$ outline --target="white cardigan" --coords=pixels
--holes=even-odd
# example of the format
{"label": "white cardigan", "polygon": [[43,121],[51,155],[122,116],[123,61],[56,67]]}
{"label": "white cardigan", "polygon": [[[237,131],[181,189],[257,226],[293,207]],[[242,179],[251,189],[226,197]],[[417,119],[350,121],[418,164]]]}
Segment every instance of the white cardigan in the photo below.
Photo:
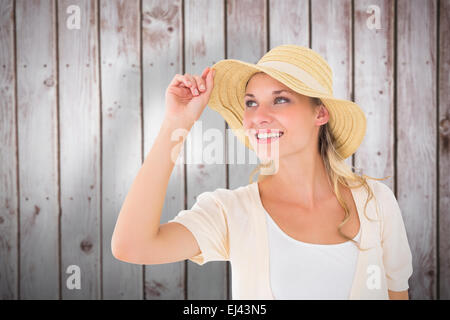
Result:
{"label": "white cardigan", "polygon": [[[259,194],[258,183],[254,183],[231,190],[223,188],[201,193],[191,209],[181,211],[170,222],[180,223],[190,230],[196,239],[201,250],[200,254],[189,259],[199,265],[212,261],[230,261],[232,270],[232,299],[275,299],[270,286],[268,233],[264,210]],[[355,275],[352,282],[349,299],[389,299],[388,291],[402,291],[408,289],[408,280],[412,274],[412,256],[400,208],[391,189],[382,182],[368,179],[368,183],[374,194],[377,202],[372,198],[367,204],[366,216],[363,209],[368,195],[364,187],[350,188],[357,208],[361,229],[361,247],[370,249],[358,253]],[[377,219],[376,206],[379,214]]]}

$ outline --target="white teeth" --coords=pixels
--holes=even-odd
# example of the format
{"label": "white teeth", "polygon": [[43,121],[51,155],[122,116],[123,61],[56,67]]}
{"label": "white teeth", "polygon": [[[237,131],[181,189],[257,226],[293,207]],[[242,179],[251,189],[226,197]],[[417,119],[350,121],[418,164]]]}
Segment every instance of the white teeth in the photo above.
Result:
{"label": "white teeth", "polygon": [[283,134],[281,132],[279,133],[261,133],[257,134],[257,138],[260,139],[265,139],[270,138],[279,137]]}

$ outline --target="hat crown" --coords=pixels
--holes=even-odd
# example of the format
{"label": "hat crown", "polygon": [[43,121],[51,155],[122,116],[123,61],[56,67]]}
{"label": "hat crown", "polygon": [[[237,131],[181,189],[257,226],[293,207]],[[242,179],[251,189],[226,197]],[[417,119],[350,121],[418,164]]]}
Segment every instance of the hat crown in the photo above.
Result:
{"label": "hat crown", "polygon": [[275,47],[270,50],[258,61],[257,65],[270,67],[286,73],[294,77],[303,82],[307,82],[306,84],[313,87],[317,90],[327,94],[333,95],[332,69],[324,58],[316,52],[310,48],[296,45],[286,44]]}

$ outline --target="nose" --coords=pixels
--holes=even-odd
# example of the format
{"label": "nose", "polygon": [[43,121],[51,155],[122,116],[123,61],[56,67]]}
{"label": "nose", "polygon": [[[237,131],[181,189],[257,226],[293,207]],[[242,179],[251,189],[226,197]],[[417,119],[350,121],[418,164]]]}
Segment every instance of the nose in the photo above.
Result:
{"label": "nose", "polygon": [[256,126],[260,127],[266,123],[271,123],[273,119],[271,112],[270,107],[265,104],[261,103],[256,107],[255,108],[249,115],[252,121],[252,122],[256,124]]}

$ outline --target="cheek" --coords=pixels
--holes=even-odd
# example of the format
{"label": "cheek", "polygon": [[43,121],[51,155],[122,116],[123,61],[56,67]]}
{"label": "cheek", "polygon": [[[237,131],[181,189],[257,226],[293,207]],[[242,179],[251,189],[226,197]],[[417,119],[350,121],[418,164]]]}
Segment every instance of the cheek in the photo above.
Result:
{"label": "cheek", "polygon": [[306,116],[297,111],[298,112],[287,112],[279,117],[278,119],[280,123],[287,131],[292,132],[296,132],[300,130],[304,130],[307,122],[306,117]]}
{"label": "cheek", "polygon": [[282,124],[285,127],[289,134],[289,140],[296,144],[303,144],[304,141],[308,140],[310,136],[313,131],[314,126],[311,118],[307,115],[293,114],[288,117],[284,118]]}

